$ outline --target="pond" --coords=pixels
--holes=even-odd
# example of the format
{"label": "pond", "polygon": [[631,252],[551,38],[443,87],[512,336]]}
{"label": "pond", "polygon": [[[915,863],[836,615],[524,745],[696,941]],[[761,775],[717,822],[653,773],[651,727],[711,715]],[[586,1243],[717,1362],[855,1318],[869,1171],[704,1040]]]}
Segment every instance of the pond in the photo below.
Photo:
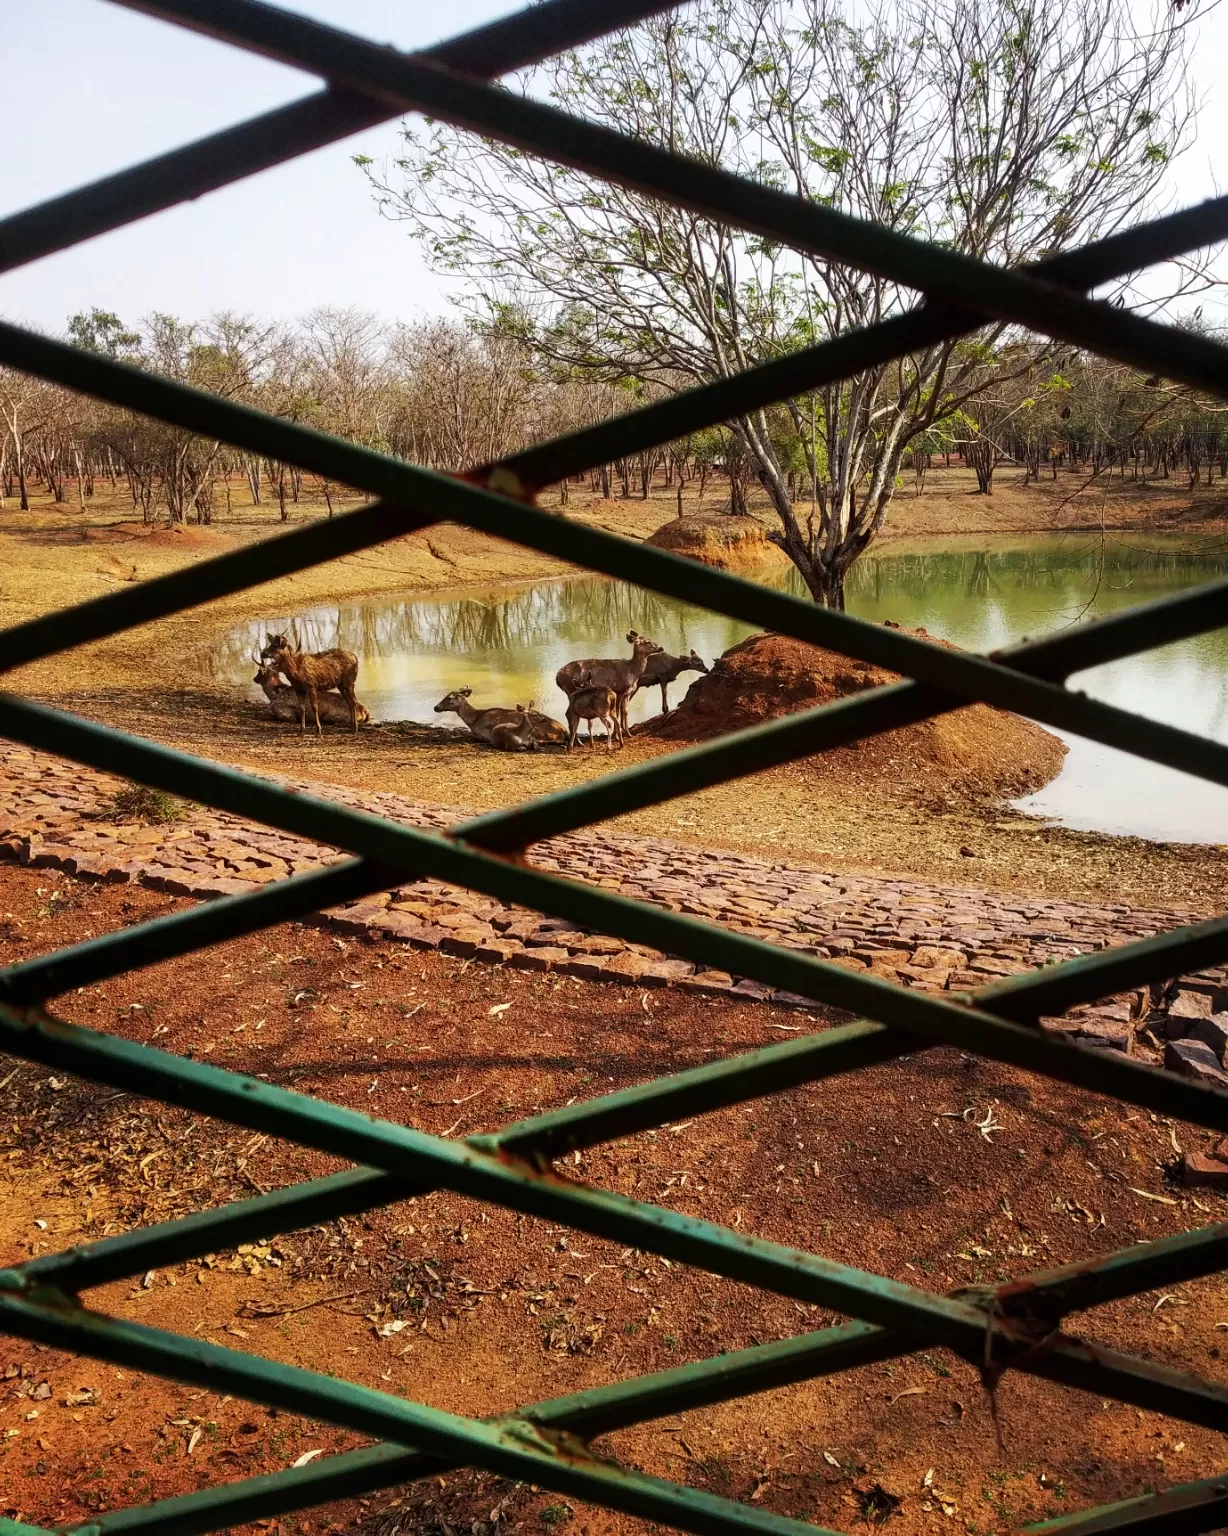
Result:
{"label": "pond", "polygon": [[[322,607],[297,615],[274,615],[229,633],[213,660],[220,679],[250,685],[252,658],[266,631],[296,625],[301,644],[313,651],[339,645],[360,656],[360,695],[374,717],[457,726],[456,716],[435,716],[434,703],[455,687],[472,686],[475,705],[530,702],[561,718],[565,704],[553,678],[562,663],[578,656],[626,654],[623,636],[631,626],[677,654],[693,647],[709,662],[751,632],[751,626],[602,577],[572,578],[526,586]],[[1228,540],[1084,534],[888,544],[853,568],[848,588],[848,609],[862,618],[921,628],[966,648],[983,651],[1228,575]],[[1067,738],[1071,750],[1059,777],[1019,807],[1073,827],[1176,841],[1228,843],[1228,791],[1077,738]],[[1070,685],[1115,704],[1228,742],[1228,631],[1222,630],[1076,675]],[[632,701],[632,720],[645,719],[660,707],[655,688]],[[680,700],[694,675],[686,674],[671,688],[671,704]],[[800,591],[792,570],[779,583]]]}

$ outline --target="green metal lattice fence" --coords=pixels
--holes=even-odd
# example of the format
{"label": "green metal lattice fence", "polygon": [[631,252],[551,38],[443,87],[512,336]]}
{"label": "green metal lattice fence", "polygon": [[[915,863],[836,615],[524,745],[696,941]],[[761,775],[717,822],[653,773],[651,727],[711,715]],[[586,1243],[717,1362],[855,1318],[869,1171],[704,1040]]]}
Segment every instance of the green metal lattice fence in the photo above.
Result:
{"label": "green metal lattice fence", "polygon": [[[0,973],[0,1050],[342,1157],[352,1170],[0,1271],[0,1331],[314,1417],[376,1439],[374,1446],[270,1475],[90,1518],[76,1532],[204,1532],[390,1486],[456,1466],[476,1466],[697,1533],[814,1533],[815,1527],[598,1459],[587,1442],[611,1429],[943,1345],[994,1377],[1008,1368],[1228,1431],[1228,1387],[1080,1340],[1062,1328],[1072,1312],[1228,1268],[1228,1223],[964,1296],[940,1295],[561,1178],[550,1167],[558,1155],[943,1043],[1227,1133],[1228,1095],[1040,1031],[1040,1016],[1228,958],[1228,918],[1204,923],[985,987],[970,1000],[919,993],[558,877],[505,857],[547,837],[980,700],[1228,786],[1228,747],[1088,699],[1063,686],[1073,672],[1228,623],[1228,581],[985,657],[948,651],[545,513],[532,500],[545,485],[1002,318],[1228,398],[1228,348],[1088,300],[1086,293],[1113,277],[1228,237],[1228,198],[1220,198],[1023,270],[996,269],[690,162],[489,86],[491,78],[667,8],[674,0],[551,0],[423,54],[407,56],[250,0],[120,0],[142,10],[318,74],[328,87],[312,97],[0,222],[0,271],[29,261],[414,109],[772,238],[874,271],[928,296],[909,313],[515,455],[458,481],[0,323],[0,362],[363,490],[378,499],[364,509],[2,633],[0,663],[5,670],[447,519],[887,668],[910,680],[755,728],[434,835],[338,807],[8,695],[0,696],[2,735],[348,851],[349,862],[77,945]],[[46,997],[390,887],[410,875],[440,878],[850,1010],[857,1022],[594,1099],[459,1144],[55,1019],[41,1005]],[[477,1420],[90,1310],[79,1298],[90,1287],[433,1190],[449,1189],[843,1313],[855,1322]],[[1228,1476],[1048,1523],[1042,1530],[1203,1532],[1228,1522]],[[0,1533],[36,1531],[0,1518]]]}

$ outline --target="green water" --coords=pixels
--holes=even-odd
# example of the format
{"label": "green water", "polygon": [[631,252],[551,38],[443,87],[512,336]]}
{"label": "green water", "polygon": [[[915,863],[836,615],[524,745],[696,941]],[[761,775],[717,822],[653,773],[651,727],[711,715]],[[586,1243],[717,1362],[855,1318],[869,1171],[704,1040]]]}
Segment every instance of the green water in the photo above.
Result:
{"label": "green water", "polygon": [[[433,714],[434,703],[454,687],[471,686],[476,705],[536,703],[561,718],[565,702],[553,679],[560,665],[575,657],[626,654],[625,631],[634,627],[676,654],[693,648],[709,662],[751,632],[751,627],[687,604],[599,578],[576,578],[527,586],[319,607],[298,615],[274,614],[230,634],[214,659],[219,677],[246,684],[252,675],[251,657],[267,630],[295,624],[302,644],[312,650],[342,645],[360,656],[359,694],[376,719],[404,719],[456,726],[457,719]],[[848,609],[862,618],[919,627],[968,649],[988,650],[1228,575],[1228,541],[1079,535],[887,545],[854,568],[848,587]],[[1170,840],[1228,843],[1228,792],[1072,737],[1066,766],[1057,780],[1021,806],[1072,826]],[[1228,742],[1228,631],[1223,630],[1077,675],[1071,685],[1124,707]],[[660,707],[656,688],[632,701],[632,719],[646,719]],[[694,674],[686,674],[671,687],[671,704],[679,702]],[[792,571],[780,584],[800,592]]]}

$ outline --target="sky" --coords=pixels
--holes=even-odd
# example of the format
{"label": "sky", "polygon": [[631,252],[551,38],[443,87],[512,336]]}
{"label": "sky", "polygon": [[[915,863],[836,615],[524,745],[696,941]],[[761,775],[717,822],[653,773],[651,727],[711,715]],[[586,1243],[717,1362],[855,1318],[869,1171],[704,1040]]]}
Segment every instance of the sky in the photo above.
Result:
{"label": "sky", "polygon": [[[395,150],[395,124],[388,124],[0,277],[0,315],[59,334],[69,314],[94,306],[115,311],[129,323],[156,310],[194,320],[223,309],[288,320],[320,305],[358,305],[395,320],[445,311],[447,288],[424,267],[403,227],[378,217],[366,181],[350,159],[358,151],[380,160]],[[11,138],[0,163],[0,217],[318,89],[317,79],[100,0],[0,0],[3,15],[4,105]],[[1183,205],[1222,190],[1228,181],[1228,2],[1222,0],[1201,20],[1193,60],[1201,109],[1196,143],[1173,169],[1173,203]],[[452,0],[446,8],[405,0],[298,0],[293,9],[401,49],[421,48],[516,8],[516,0]],[[21,151],[11,137],[13,125],[22,125]]]}

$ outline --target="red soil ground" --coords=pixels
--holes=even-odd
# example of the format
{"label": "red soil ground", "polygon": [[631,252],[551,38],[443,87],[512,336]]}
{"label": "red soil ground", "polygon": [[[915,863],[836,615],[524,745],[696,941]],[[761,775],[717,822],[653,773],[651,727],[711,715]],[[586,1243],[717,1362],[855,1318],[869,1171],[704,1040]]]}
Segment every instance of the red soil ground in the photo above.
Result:
{"label": "red soil ground", "polygon": [[[1019,795],[1038,788],[1058,774],[1067,749],[1056,737],[1022,718],[978,704],[825,754],[813,760],[818,770],[838,780],[848,776],[889,778],[896,783],[941,784],[984,796]],[[773,633],[752,636],[723,654],[708,673],[692,683],[682,703],[669,716],[649,722],[643,734],[671,741],[701,741],[798,711],[824,705],[874,686],[901,680],[892,672]],[[924,630],[915,632],[934,641]]]}
{"label": "red soil ground", "polygon": [[[1171,1185],[1166,1167],[1206,1139],[1185,1127],[939,1049],[843,1080],[839,1078],[595,1150],[567,1169],[572,1176],[939,1291],[1031,1271],[1224,1218],[1224,1198]],[[90,1293],[93,1306],[477,1415],[823,1326],[831,1314],[444,1193]],[[504,971],[291,926],[61,998],[61,1016],[441,1134],[463,1137],[572,1100],[823,1026],[800,1014],[754,1005]],[[844,1530],[858,1530],[875,1484],[903,1499],[892,1531],[986,1533],[1222,1470],[1223,1442],[1213,1433],[1011,1374],[997,1390],[1001,1443],[977,1372],[938,1349],[892,1363],[621,1432],[598,1446],[651,1472]],[[0,1513],[44,1525],[286,1466],[308,1450],[347,1448],[357,1437],[273,1411],[11,1340],[0,1341]],[[1,1062],[0,1265],[330,1170],[328,1158],[14,1062]],[[643,1525],[485,1474],[464,1472],[259,1528],[388,1536],[401,1532],[545,1533],[565,1524],[579,1536],[629,1536]],[[0,866],[0,964],[151,917],[182,905],[155,893]],[[1070,1331],[1219,1378],[1223,1283],[1213,1278],[1071,1318]]]}

